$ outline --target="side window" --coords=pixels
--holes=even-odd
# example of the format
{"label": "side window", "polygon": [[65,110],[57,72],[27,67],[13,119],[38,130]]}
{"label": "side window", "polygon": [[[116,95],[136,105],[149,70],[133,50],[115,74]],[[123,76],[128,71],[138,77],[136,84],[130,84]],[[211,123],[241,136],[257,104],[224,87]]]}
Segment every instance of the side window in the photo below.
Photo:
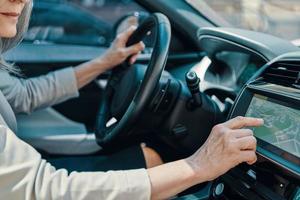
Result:
{"label": "side window", "polygon": [[23,41],[38,44],[42,43],[49,44],[53,43],[60,44],[70,44],[96,46],[108,46],[115,34],[115,23],[117,23],[120,18],[134,12],[146,12],[133,0],[56,0],[36,0],[34,4],[31,20],[28,31]]}

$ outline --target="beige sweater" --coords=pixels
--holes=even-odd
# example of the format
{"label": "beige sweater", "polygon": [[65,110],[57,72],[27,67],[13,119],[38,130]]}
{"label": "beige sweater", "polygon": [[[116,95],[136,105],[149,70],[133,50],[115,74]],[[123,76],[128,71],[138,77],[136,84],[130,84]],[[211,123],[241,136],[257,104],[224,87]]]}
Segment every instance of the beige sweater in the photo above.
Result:
{"label": "beige sweater", "polygon": [[18,112],[30,112],[35,109],[48,106],[78,95],[74,73],[71,67],[47,75],[32,79],[20,79],[11,76],[5,72],[0,72],[0,167],[0,200],[72,200],[126,199],[135,200],[150,199],[151,191],[150,181],[146,169],[123,171],[97,172],[85,172],[81,173],[73,172],[70,174],[64,169],[57,170],[46,161],[42,159],[40,154],[32,147],[19,139],[7,126],[17,129],[14,126],[15,120],[13,111]]}
{"label": "beige sweater", "polygon": [[37,152],[29,145],[17,138],[14,133],[4,126],[0,125],[0,200],[7,200],[80,200],[121,199],[136,200],[150,199],[150,192],[151,188],[146,169],[121,171],[99,172],[85,172],[81,173],[73,172],[70,174],[64,169],[57,170],[46,161],[41,159],[41,155]]}

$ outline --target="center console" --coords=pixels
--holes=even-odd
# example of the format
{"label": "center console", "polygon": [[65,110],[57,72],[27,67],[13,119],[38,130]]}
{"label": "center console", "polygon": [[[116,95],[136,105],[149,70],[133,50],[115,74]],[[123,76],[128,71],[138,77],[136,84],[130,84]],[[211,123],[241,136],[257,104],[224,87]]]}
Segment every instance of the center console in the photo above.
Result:
{"label": "center console", "polygon": [[218,195],[214,195],[218,198],[241,199],[283,199],[300,200],[300,99],[300,53],[290,53],[280,57],[267,64],[249,80],[240,93],[230,113],[229,118],[233,118],[237,116],[243,116],[264,118],[264,126],[252,129],[257,140],[257,149],[258,159],[257,163],[252,166],[244,164],[233,169],[218,180],[216,185],[223,184],[223,191]]}
{"label": "center console", "polygon": [[290,53],[279,57],[263,66],[243,87],[236,100],[231,110],[228,119],[240,116],[256,117],[265,119],[262,127],[253,128],[254,135],[257,139],[257,152],[258,158],[257,162],[253,165],[242,164],[236,167],[214,181],[204,184],[195,192],[178,199],[195,199],[199,200],[216,199],[251,200],[300,200],[300,52],[296,53]]}

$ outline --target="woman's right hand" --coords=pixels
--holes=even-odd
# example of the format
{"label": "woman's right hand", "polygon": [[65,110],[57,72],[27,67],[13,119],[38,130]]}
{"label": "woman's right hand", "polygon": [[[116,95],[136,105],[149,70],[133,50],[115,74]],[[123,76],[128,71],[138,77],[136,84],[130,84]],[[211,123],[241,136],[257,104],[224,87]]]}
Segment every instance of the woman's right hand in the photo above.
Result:
{"label": "woman's right hand", "polygon": [[255,153],[256,147],[256,140],[251,129],[243,129],[246,127],[262,126],[264,120],[260,119],[243,117],[238,117],[223,123],[215,126],[212,130],[209,137],[204,144],[198,151],[188,158],[164,164],[147,170],[151,184],[151,199],[166,199],[194,185],[211,180],[215,179],[242,162],[246,162],[249,164],[253,164],[257,158]]}
{"label": "woman's right hand", "polygon": [[203,172],[205,172],[207,180],[212,180],[216,178],[225,173],[232,168],[243,162],[247,162],[248,164],[252,164],[256,162],[257,158],[255,151],[256,151],[256,140],[251,129],[246,129],[246,127],[254,127],[263,125],[263,120],[261,119],[244,117],[237,117],[224,123],[215,126],[212,130],[207,140],[204,144],[198,151],[188,158],[186,160],[187,162],[195,172],[197,178],[197,173],[203,180]]}

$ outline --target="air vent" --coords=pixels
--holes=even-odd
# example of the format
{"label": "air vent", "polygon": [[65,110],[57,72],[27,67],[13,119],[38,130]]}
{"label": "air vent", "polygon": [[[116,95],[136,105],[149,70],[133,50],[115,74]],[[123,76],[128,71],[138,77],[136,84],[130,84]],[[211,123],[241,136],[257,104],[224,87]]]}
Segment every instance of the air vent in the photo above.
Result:
{"label": "air vent", "polygon": [[292,61],[286,61],[282,62],[278,62],[273,64],[267,68],[263,75],[263,78],[268,82],[279,84],[290,85],[288,86],[295,85],[300,85],[300,62]]}

